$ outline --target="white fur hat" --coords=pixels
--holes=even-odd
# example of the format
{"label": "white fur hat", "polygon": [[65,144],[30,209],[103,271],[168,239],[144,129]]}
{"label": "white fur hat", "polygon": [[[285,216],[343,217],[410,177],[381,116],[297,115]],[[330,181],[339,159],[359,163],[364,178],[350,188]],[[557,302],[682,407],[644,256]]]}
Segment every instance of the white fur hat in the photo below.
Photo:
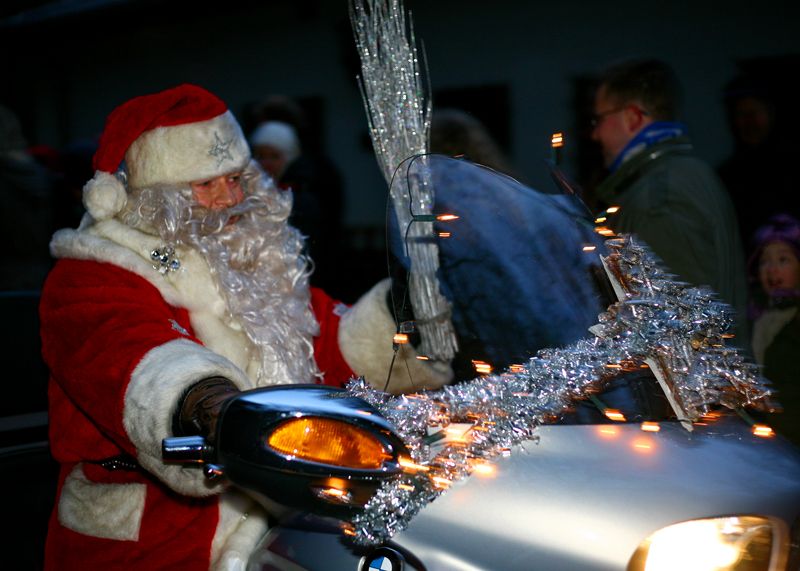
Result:
{"label": "white fur hat", "polygon": [[124,162],[128,188],[133,189],[159,184],[174,184],[206,179],[243,169],[250,160],[250,151],[239,125],[223,101],[204,89],[190,84],[184,84],[161,92],[132,99],[118,107],[109,116],[94,159],[95,176],[84,188],[83,202],[91,217],[100,220],[110,218],[122,210],[127,200],[125,185],[115,174]]}
{"label": "white fur hat", "polygon": [[299,139],[295,130],[291,125],[280,121],[267,121],[259,125],[251,135],[250,140],[252,146],[268,145],[277,149],[284,153],[287,163],[292,161],[300,155],[300,144]]}

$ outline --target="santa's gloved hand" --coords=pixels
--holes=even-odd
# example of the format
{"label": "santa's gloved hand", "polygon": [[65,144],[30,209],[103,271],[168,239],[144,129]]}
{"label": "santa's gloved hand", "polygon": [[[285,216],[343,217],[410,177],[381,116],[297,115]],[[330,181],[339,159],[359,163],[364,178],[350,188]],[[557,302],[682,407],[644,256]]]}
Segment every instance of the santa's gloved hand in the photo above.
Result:
{"label": "santa's gloved hand", "polygon": [[178,406],[173,421],[173,433],[177,436],[201,435],[210,443],[213,443],[216,436],[216,425],[219,414],[224,403],[229,399],[237,395],[240,391],[233,382],[224,377],[211,377],[202,380],[192,386],[184,393]]}

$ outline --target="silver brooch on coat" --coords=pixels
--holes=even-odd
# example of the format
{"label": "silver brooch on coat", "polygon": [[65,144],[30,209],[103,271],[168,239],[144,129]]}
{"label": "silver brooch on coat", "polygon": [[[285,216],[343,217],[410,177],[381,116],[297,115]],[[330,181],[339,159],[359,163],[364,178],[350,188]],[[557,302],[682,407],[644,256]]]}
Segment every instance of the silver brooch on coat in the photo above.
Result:
{"label": "silver brooch on coat", "polygon": [[214,144],[209,151],[209,155],[215,157],[217,160],[217,168],[226,160],[235,160],[230,150],[230,147],[233,141],[232,138],[223,142],[217,132],[214,132],[214,137],[215,139]]}
{"label": "silver brooch on coat", "polygon": [[174,319],[169,319],[170,325],[171,323],[171,328],[181,334],[188,337],[189,336],[189,332],[183,327]]}
{"label": "silver brooch on coat", "polygon": [[174,247],[169,246],[162,246],[151,251],[150,258],[154,262],[153,269],[157,270],[160,274],[165,275],[170,272],[177,271],[181,266],[181,262],[175,255]]}

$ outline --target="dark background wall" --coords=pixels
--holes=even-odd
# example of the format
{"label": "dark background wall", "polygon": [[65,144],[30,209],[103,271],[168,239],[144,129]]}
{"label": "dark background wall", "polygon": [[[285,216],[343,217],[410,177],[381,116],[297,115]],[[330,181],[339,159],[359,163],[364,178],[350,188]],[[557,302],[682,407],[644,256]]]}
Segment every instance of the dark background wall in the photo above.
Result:
{"label": "dark background wall", "polygon": [[[343,172],[347,198],[345,222],[351,227],[379,226],[383,223],[386,186],[376,166],[367,135],[365,117],[355,77],[358,71],[345,0],[189,2],[120,1],[96,2],[13,2],[7,6],[0,42],[5,58],[0,100],[20,113],[31,142],[59,146],[100,133],[107,112],[131,96],[162,89],[184,81],[196,82],[221,95],[243,122],[249,105],[277,92],[306,100],[316,109],[321,145]],[[672,62],[686,85],[686,118],[701,156],[716,164],[731,151],[721,98],[723,87],[743,63],[800,54],[797,4],[773,0],[759,2],[683,1],[652,3],[630,0],[592,2],[578,0],[481,2],[466,0],[408,1],[418,38],[424,42],[435,105],[457,104],[460,98],[490,125],[524,180],[542,189],[552,186],[543,165],[552,131],[566,132],[565,165],[579,179],[580,137],[586,133],[578,121],[587,77],[607,62],[630,55],[652,55]]]}

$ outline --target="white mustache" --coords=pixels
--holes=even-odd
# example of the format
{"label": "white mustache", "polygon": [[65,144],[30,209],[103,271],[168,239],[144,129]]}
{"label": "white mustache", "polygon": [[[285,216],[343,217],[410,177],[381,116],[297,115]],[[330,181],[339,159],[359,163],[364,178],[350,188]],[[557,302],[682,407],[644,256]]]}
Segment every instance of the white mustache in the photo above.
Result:
{"label": "white mustache", "polygon": [[272,196],[269,201],[262,196],[256,195],[249,195],[240,203],[223,209],[213,210],[200,207],[193,207],[192,219],[188,222],[199,235],[208,235],[222,232],[232,222],[239,218],[249,215],[266,218],[273,222],[281,222],[287,219],[291,208],[292,195],[286,192],[284,196]]}

